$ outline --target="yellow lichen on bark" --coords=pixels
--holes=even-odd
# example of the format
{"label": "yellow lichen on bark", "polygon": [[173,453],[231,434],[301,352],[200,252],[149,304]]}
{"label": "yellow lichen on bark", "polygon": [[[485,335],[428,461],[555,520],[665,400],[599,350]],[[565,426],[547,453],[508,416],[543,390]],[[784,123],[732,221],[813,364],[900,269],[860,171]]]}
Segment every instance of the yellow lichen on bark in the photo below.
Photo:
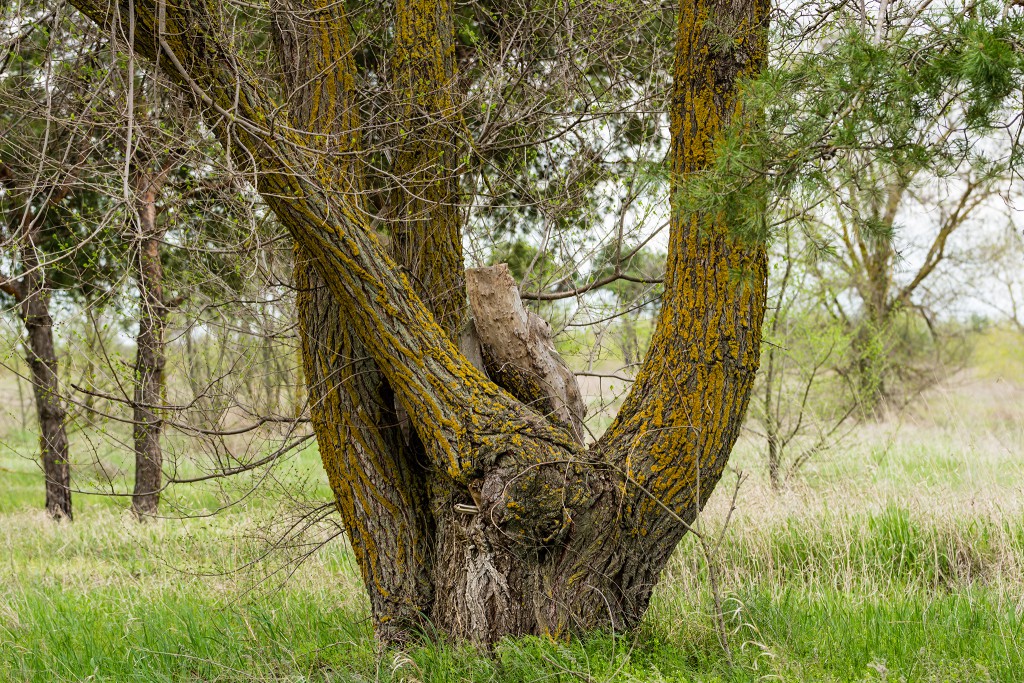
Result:
{"label": "yellow lichen on bark", "polygon": [[396,258],[412,273],[417,290],[450,338],[456,339],[461,332],[465,308],[462,244],[462,215],[457,167],[459,138],[463,124],[456,98],[453,7],[452,0],[396,0],[396,33],[393,52],[400,100],[398,125],[401,131],[395,150],[394,177],[398,186],[392,192],[391,206]]}
{"label": "yellow lichen on bark", "polygon": [[[626,453],[624,468],[632,482],[625,483],[630,507],[625,512],[638,535],[653,534],[667,507],[684,520],[691,520],[719,479],[738,431],[759,361],[760,327],[764,312],[766,289],[766,258],[764,244],[747,242],[733,235],[719,216],[687,215],[673,207],[662,312],[646,358],[630,394],[600,445],[609,452]],[[670,158],[674,199],[688,177],[705,169],[715,154],[716,144],[739,111],[738,80],[759,70],[764,60],[768,3],[764,0],[746,3],[702,0],[680,4],[671,116],[672,144]]]}
{"label": "yellow lichen on bark", "polygon": [[[311,415],[323,464],[370,599],[376,634],[387,641],[404,638],[423,626],[434,596],[429,575],[431,549],[430,520],[425,487],[402,438],[383,378],[346,322],[339,303],[313,265],[308,251],[297,246],[295,264],[296,300],[305,374],[308,379]],[[289,97],[297,144],[317,150],[314,174],[319,184],[333,195],[333,204],[351,217],[364,212],[358,106],[355,93],[355,67],[348,24],[343,5],[318,1],[287,9],[275,26],[279,56],[288,75]]]}
{"label": "yellow lichen on bark", "polygon": [[[413,248],[406,255],[415,286],[371,228],[361,202],[359,167],[346,165],[358,145],[358,110],[350,100],[355,83],[346,27],[340,32],[345,3],[319,3],[297,14],[315,24],[301,45],[335,53],[304,62],[311,78],[291,86],[295,103],[276,103],[224,36],[213,0],[186,0],[158,6],[167,23],[157,32],[155,0],[72,0],[99,22],[111,26],[111,11],[136,14],[136,49],[159,63],[197,102],[240,168],[252,173],[266,203],[300,246],[299,293],[305,368],[324,465],[349,529],[380,625],[397,616],[426,611],[431,579],[414,569],[442,555],[464,579],[474,570],[477,583],[433,580],[452,601],[439,621],[463,636],[478,622],[464,619],[457,600],[485,602],[483,584],[493,596],[518,580],[518,593],[502,596],[486,626],[489,641],[513,631],[561,634],[576,625],[635,625],[669,553],[693,516],[722,472],[742,418],[756,366],[765,295],[765,247],[737,240],[716,216],[673,216],[662,313],[649,355],[621,412],[593,453],[585,453],[569,432],[552,424],[491,382],[452,344],[463,305],[455,149],[459,123],[455,99],[451,1],[399,0],[395,41],[408,127],[395,176],[407,184],[397,213],[405,220],[395,236]],[[736,79],[759,68],[764,56],[765,0],[701,0],[681,6],[672,111],[672,168],[675,186],[705,167],[738,104]],[[428,473],[479,506],[446,545],[421,543],[430,514],[422,513],[422,483],[392,430],[379,430],[397,401],[423,445]],[[506,627],[500,613],[517,612],[517,621]],[[467,540],[470,527],[489,547]],[[621,465],[631,474],[619,489]]]}

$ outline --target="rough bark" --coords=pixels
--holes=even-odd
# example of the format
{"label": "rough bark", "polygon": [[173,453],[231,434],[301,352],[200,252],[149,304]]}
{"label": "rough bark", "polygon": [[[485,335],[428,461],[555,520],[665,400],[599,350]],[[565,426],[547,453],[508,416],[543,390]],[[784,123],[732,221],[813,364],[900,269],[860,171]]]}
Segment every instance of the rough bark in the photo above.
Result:
{"label": "rough bark", "polygon": [[132,500],[132,510],[140,520],[157,515],[162,482],[162,453],[160,441],[163,423],[158,406],[163,403],[165,354],[164,330],[169,310],[164,294],[160,247],[164,231],[157,223],[157,198],[165,175],[142,171],[137,174],[134,184],[138,205],[136,281],[139,293],[139,329],[136,342],[135,382],[133,408],[133,423],[135,459],[135,479]]}
{"label": "rough bark", "polygon": [[[636,571],[650,575],[649,587],[639,582],[633,589],[633,599],[645,605],[658,572],[711,493],[723,471],[745,414],[759,361],[761,332],[766,300],[767,260],[764,244],[735,237],[719,216],[687,215],[673,211],[662,308],[647,357],[622,408],[597,447],[620,455],[627,478],[623,515],[630,533],[635,537],[643,567]],[[716,150],[716,140],[741,111],[737,93],[738,79],[756,73],[763,63],[769,7],[767,0],[682,2],[679,13],[671,117],[671,169],[676,187],[711,163]]]}
{"label": "rough bark", "polygon": [[37,269],[33,275],[27,275],[21,282],[27,293],[21,304],[21,313],[28,335],[28,361],[31,371],[40,435],[40,448],[45,480],[45,507],[48,514],[57,519],[73,517],[70,484],[69,445],[65,427],[66,411],[60,391],[58,375],[58,360],[55,352],[52,319],[49,311],[50,291],[46,288],[43,278]]}
{"label": "rough bark", "polygon": [[454,26],[453,0],[397,0],[395,4],[396,27],[394,65],[400,99],[400,123],[403,132],[394,151],[395,162],[392,175],[396,183],[391,204],[395,259],[410,273],[414,285],[443,329],[456,336],[462,328],[465,306],[459,177],[457,173],[458,139],[464,130],[456,98]]}
{"label": "rough bark", "polygon": [[322,460],[370,599],[377,638],[390,643],[405,640],[418,630],[425,630],[434,594],[429,576],[431,561],[431,524],[422,469],[411,456],[400,429],[391,390],[359,341],[344,322],[332,293],[313,268],[307,262],[296,267],[303,360],[309,392],[311,413]]}
{"label": "rough bark", "polygon": [[[404,435],[391,388],[347,323],[338,302],[314,267],[307,251],[296,245],[295,278],[304,374],[321,457],[369,596],[376,635],[383,642],[395,644],[426,628],[434,594],[430,578],[432,522],[422,467],[417,460],[415,448]],[[285,68],[294,118],[309,146],[322,150],[333,191],[361,206],[362,173],[349,157],[359,147],[359,124],[347,19],[338,3],[306,4],[279,2],[275,7],[275,37],[279,59]]]}
{"label": "rough bark", "polygon": [[[358,190],[358,157],[343,152],[357,147],[353,106],[336,144],[355,167],[338,166],[316,139],[332,139],[306,112],[298,86],[287,118],[222,35],[210,5],[199,0],[164,6],[136,0],[136,51],[154,58],[202,104],[207,119],[240,163],[256,173],[258,190],[300,247],[300,263],[311,263],[300,304],[306,373],[325,465],[349,528],[369,592],[379,635],[393,639],[382,613],[402,613],[393,598],[400,595],[410,620],[425,619],[442,634],[487,643],[512,634],[559,634],[602,627],[623,628],[638,623],[666,560],[719,479],[738,431],[756,369],[765,297],[764,246],[737,240],[717,216],[673,216],[663,307],[650,352],[619,417],[597,445],[586,451],[569,429],[549,421],[486,376],[455,345],[461,308],[461,263],[458,221],[450,220],[454,162],[423,163],[422,147],[444,161],[448,142],[428,138],[438,120],[450,136],[451,121],[443,116],[450,77],[451,3],[397,2],[396,50],[413,50],[395,61],[406,66],[414,120],[407,146],[413,160],[402,174],[449,186],[436,196],[413,195],[397,218],[416,230],[395,226],[398,242],[422,240],[424,258],[413,262],[414,285],[368,224]],[[704,168],[714,153],[714,142],[737,111],[737,79],[757,70],[763,62],[767,1],[711,2],[704,0],[682,5],[672,110],[672,169],[676,184]],[[337,48],[339,19],[317,4],[306,18],[323,40],[295,40],[301,63],[316,64],[317,51]],[[389,430],[387,386],[423,449],[419,471]],[[332,77],[308,87],[338,88],[326,103],[351,102],[352,59],[332,59]],[[106,2],[74,1],[99,22],[110,23]],[[440,263],[456,264],[429,281],[417,264],[433,272]],[[416,493],[425,485],[428,507]]]}

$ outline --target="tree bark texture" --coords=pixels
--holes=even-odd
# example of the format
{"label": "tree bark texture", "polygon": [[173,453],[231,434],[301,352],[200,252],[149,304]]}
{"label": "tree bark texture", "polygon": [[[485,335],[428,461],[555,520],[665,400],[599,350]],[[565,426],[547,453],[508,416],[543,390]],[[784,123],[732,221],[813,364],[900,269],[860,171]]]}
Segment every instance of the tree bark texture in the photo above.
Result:
{"label": "tree bark texture", "polygon": [[[631,627],[642,617],[661,570],[721,475],[747,405],[757,364],[766,292],[765,247],[738,240],[718,217],[673,214],[663,305],[650,351],[620,414],[603,438],[589,450],[553,411],[538,412],[526,386],[540,386],[537,377],[488,377],[457,346],[465,313],[454,133],[461,125],[454,91],[452,4],[422,0],[396,1],[395,60],[410,114],[393,171],[409,196],[399,203],[389,248],[370,226],[360,195],[359,126],[346,18],[339,4],[314,2],[283,7],[278,22],[287,102],[276,102],[233,51],[209,2],[187,0],[172,6],[136,0],[135,51],[155,60],[185,89],[191,91],[238,164],[253,171],[264,199],[296,241],[300,324],[313,419],[324,463],[369,592],[378,636],[389,643],[424,627],[454,638],[491,644],[503,636]],[[737,79],[757,72],[764,58],[768,3],[764,0],[694,1],[680,6],[672,111],[671,173],[677,186],[712,161],[716,140],[739,110]],[[128,20],[128,4],[75,0],[75,5],[106,26]]]}
{"label": "tree bark texture", "polygon": [[[416,458],[416,445],[405,439],[392,390],[343,316],[343,311],[302,244],[296,243],[295,279],[304,375],[321,457],[369,596],[377,636],[384,642],[397,642],[427,628],[426,619],[434,596],[430,573],[432,527],[423,468]],[[359,146],[358,104],[353,97],[354,75],[347,17],[338,5],[305,6],[282,1],[275,4],[275,42],[280,61],[286,68],[287,85],[296,103],[293,116],[306,132],[305,143],[322,151],[331,188],[352,201],[361,202],[361,170],[348,159]]]}
{"label": "tree bark texture", "polygon": [[155,174],[144,170],[137,173],[134,182],[138,205],[136,281],[139,293],[139,329],[136,342],[135,382],[133,408],[133,423],[135,459],[135,478],[131,509],[140,520],[157,515],[162,482],[162,453],[160,440],[163,422],[158,408],[164,401],[164,383],[165,352],[164,331],[169,310],[164,295],[160,244],[163,237],[163,229],[157,225],[157,200],[164,174]]}
{"label": "tree bark texture", "polygon": [[40,434],[40,447],[45,480],[45,507],[50,516],[59,519],[73,517],[70,483],[69,445],[65,427],[66,412],[60,391],[58,376],[58,360],[54,349],[53,324],[49,309],[50,293],[42,283],[43,277],[27,278],[37,282],[26,282],[29,290],[26,299],[22,304],[22,316],[28,335],[28,362],[31,370]]}
{"label": "tree bark texture", "polygon": [[410,273],[413,283],[443,329],[456,336],[461,330],[465,311],[465,284],[463,279],[462,228],[459,176],[457,171],[458,141],[465,133],[456,98],[454,26],[454,0],[396,0],[395,72],[397,76],[403,134],[396,148],[393,175],[397,183],[390,208],[396,260]]}

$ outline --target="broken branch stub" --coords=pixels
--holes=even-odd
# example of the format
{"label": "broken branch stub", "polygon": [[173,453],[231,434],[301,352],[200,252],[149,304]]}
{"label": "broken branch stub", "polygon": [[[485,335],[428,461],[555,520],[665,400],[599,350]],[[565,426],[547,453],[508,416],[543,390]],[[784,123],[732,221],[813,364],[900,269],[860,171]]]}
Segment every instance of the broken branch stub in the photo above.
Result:
{"label": "broken branch stub", "polygon": [[584,441],[584,419],[586,410],[576,378],[554,347],[549,326],[541,317],[527,310],[523,304],[516,284],[506,263],[489,267],[466,269],[466,287],[476,332],[487,372],[494,381],[518,399],[549,419],[568,428],[581,445]]}

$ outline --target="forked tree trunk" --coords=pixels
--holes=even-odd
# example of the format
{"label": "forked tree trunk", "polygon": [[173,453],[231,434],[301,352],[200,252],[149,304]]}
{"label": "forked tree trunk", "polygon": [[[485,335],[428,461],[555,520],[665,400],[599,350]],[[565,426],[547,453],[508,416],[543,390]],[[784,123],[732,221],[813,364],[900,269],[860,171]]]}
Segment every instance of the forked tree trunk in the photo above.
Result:
{"label": "forked tree trunk", "polygon": [[[434,593],[431,572],[433,526],[421,446],[407,439],[408,425],[402,425],[393,392],[350,325],[307,250],[297,244],[294,273],[303,366],[311,414],[322,460],[370,599],[375,631],[383,642],[399,642],[426,628]],[[363,181],[361,171],[347,160],[346,152],[358,149],[358,118],[352,83],[345,78],[354,71],[344,9],[333,4],[316,11],[302,11],[300,4],[281,1],[274,4],[275,40],[281,62],[292,65],[287,73],[287,87],[295,92],[293,118],[310,134],[304,142],[336,160],[329,164],[329,184],[337,191],[360,200]]]}
{"label": "forked tree trunk", "polygon": [[158,406],[163,402],[165,354],[164,331],[168,310],[164,297],[160,245],[163,230],[156,225],[156,201],[162,178],[142,171],[137,176],[134,183],[138,204],[138,226],[136,280],[139,293],[139,328],[136,344],[135,382],[133,408],[135,464],[135,479],[132,500],[132,510],[139,519],[151,518],[157,514],[162,483],[162,452],[160,440],[163,425]]}
{"label": "forked tree trunk", "polygon": [[[721,476],[747,406],[757,364],[766,293],[765,247],[735,238],[718,217],[673,214],[663,304],[650,352],[618,417],[598,443],[586,450],[563,421],[539,414],[531,404],[559,405],[536,378],[511,376],[495,384],[457,345],[465,315],[456,160],[449,143],[462,135],[453,59],[453,6],[450,0],[397,0],[394,49],[399,95],[410,111],[393,169],[421,192],[399,205],[391,254],[370,227],[361,198],[362,178],[354,65],[343,2],[279,3],[274,8],[290,125],[280,125],[282,108],[246,68],[204,0],[159,5],[150,0],[115,6],[124,18],[134,11],[137,52],[159,60],[171,78],[201,99],[207,119],[242,165],[256,172],[258,190],[298,244],[297,277],[304,364],[321,455],[370,595],[376,633],[385,643],[403,640],[419,629],[486,644],[505,636],[631,627],[641,619],[661,570]],[[696,0],[680,6],[672,113],[671,169],[676,186],[712,161],[716,142],[738,111],[737,82],[763,64],[768,6],[765,0]],[[106,1],[75,0],[75,4],[107,26],[113,21]]]}

